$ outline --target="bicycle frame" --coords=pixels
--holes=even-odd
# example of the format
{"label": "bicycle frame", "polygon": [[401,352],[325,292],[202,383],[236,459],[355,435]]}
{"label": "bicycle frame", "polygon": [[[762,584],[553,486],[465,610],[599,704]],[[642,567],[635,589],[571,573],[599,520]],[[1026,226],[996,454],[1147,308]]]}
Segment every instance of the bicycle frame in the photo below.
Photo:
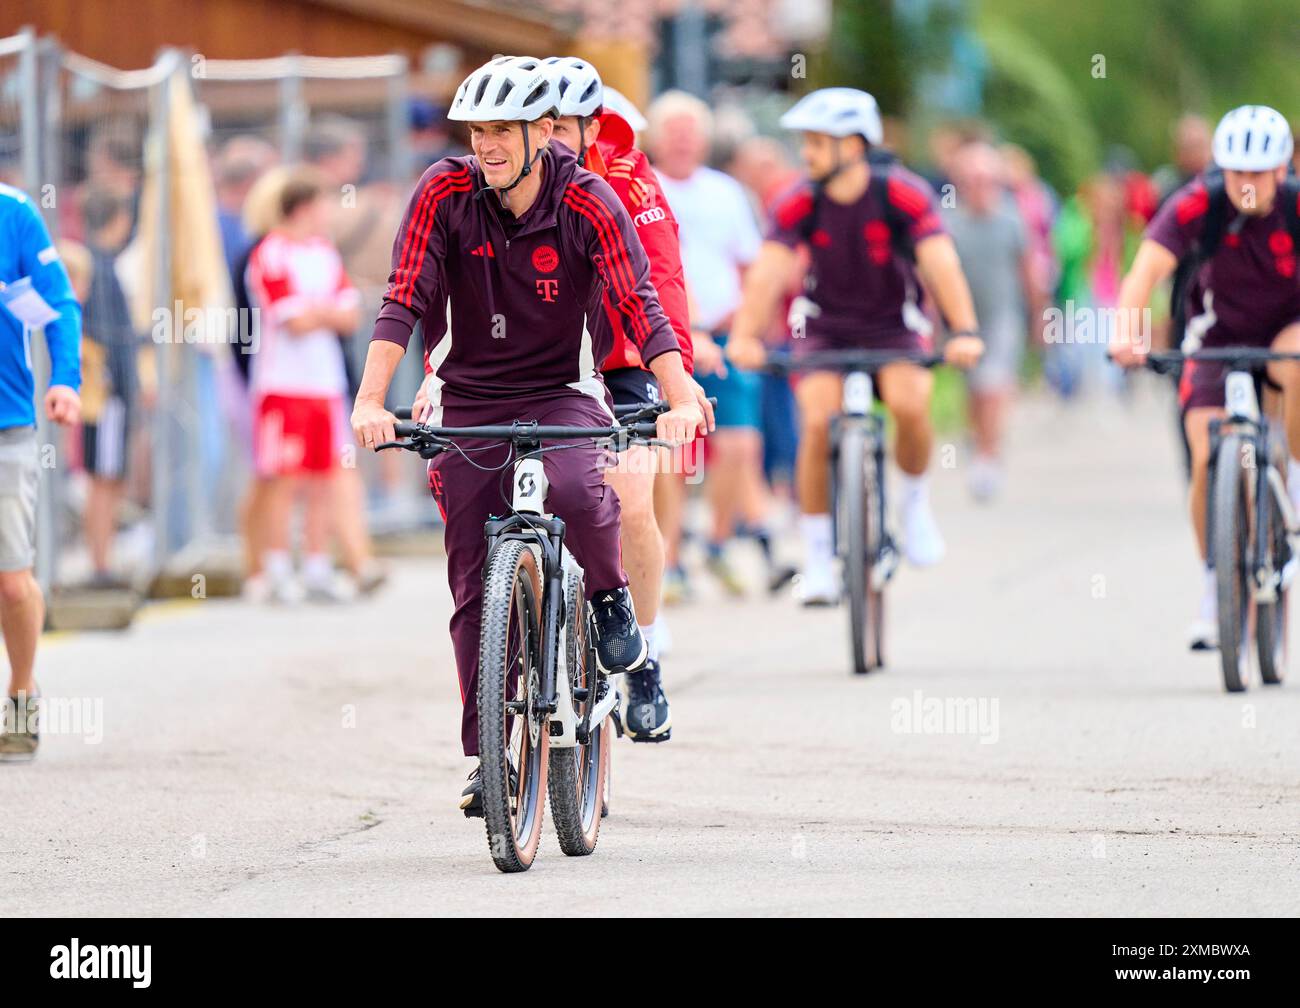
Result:
{"label": "bicycle frame", "polygon": [[511,517],[489,521],[485,526],[488,559],[501,541],[509,539],[524,540],[536,554],[544,582],[538,708],[548,715],[550,746],[569,749],[589,739],[591,724],[599,725],[618,704],[618,690],[612,689],[580,719],[574,708],[565,641],[566,620],[585,618],[585,613],[564,613],[564,581],[569,573],[581,577],[584,571],[564,544],[565,521],[545,512],[544,504],[549,486],[542,459],[531,454],[541,449],[540,442],[520,442],[520,459],[514,464]]}
{"label": "bicycle frame", "polygon": [[[1259,406],[1259,379],[1248,371],[1236,370],[1228,372],[1225,384],[1226,418],[1211,423],[1210,486],[1214,485],[1213,481],[1219,446],[1224,435],[1231,433],[1243,438],[1251,447],[1253,458],[1249,466],[1255,475],[1249,482],[1255,529],[1264,528],[1267,522],[1266,510],[1272,497],[1277,504],[1289,533],[1297,530],[1297,513],[1291,501],[1284,478],[1272,460],[1271,425]],[[1256,603],[1276,602],[1283,572],[1275,568],[1272,545],[1264,536],[1256,535],[1253,569],[1253,598]],[[1214,513],[1212,505],[1207,510],[1207,541],[1214,542]]]}

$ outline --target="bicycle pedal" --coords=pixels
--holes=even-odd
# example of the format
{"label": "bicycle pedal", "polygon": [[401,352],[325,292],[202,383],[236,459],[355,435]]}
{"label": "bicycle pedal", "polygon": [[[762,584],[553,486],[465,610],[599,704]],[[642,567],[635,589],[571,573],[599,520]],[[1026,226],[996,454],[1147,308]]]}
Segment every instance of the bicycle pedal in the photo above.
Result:
{"label": "bicycle pedal", "polygon": [[796,568],[786,566],[777,571],[770,577],[768,585],[768,590],[770,594],[777,594],[784,588],[793,581],[797,574]]}
{"label": "bicycle pedal", "polygon": [[612,720],[617,738],[622,738],[625,733],[618,707],[616,706],[609,715]]}
{"label": "bicycle pedal", "polygon": [[882,548],[878,562],[872,566],[871,573],[872,588],[880,592],[893,577],[899,565],[899,555],[890,543]]}

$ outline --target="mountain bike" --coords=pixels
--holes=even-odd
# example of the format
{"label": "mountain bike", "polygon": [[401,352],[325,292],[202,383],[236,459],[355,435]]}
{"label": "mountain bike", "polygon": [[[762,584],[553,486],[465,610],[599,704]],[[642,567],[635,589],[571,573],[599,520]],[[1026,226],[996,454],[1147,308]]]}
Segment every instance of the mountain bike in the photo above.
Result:
{"label": "mountain bike", "polygon": [[1226,364],[1225,395],[1226,417],[1211,421],[1206,530],[1208,561],[1216,576],[1220,660],[1225,688],[1233,693],[1247,689],[1254,652],[1262,682],[1275,685],[1283,682],[1287,653],[1287,626],[1289,587],[1296,567],[1290,537],[1300,532],[1300,522],[1288,492],[1285,476],[1288,452],[1283,433],[1259,408],[1267,363],[1278,360],[1300,360],[1300,354],[1250,348],[1212,348],[1189,353],[1159,352],[1147,356],[1147,366],[1160,373],[1175,371],[1186,362],[1212,361]]}
{"label": "mountain bike", "polygon": [[929,368],[944,361],[941,355],[906,354],[896,351],[844,350],[799,355],[771,354],[765,367],[776,374],[816,371],[834,371],[844,373],[841,413],[832,419],[830,434],[830,463],[834,548],[841,561],[843,596],[848,603],[851,657],[855,674],[864,674],[885,664],[884,590],[900,563],[897,547],[887,525],[884,428],[882,418],[872,411],[874,396],[873,374],[887,364],[904,361]]}
{"label": "mountain bike", "polygon": [[609,777],[611,733],[619,701],[618,690],[596,663],[590,609],[585,596],[583,571],[565,545],[565,521],[544,511],[548,487],[543,454],[588,441],[617,452],[635,444],[657,445],[653,416],[667,404],[638,411],[620,423],[601,427],[543,426],[529,420],[492,426],[446,427],[399,421],[394,430],[398,440],[377,447],[410,449],[426,460],[457,449],[456,438],[509,443],[513,450],[501,473],[513,481],[506,515],[486,521],[487,555],[484,568],[477,697],[479,710],[478,740],[486,831],[492,860],[502,872],[521,872],[531,867],[539,845],[547,793],[560,849],[568,856],[591,855],[597,843]]}

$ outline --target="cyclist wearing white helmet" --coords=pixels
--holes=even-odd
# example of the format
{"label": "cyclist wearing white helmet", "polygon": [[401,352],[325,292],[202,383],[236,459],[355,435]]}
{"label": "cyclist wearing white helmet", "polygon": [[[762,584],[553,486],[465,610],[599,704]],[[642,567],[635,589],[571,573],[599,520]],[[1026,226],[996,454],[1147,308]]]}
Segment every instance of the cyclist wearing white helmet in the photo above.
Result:
{"label": "cyclist wearing white helmet", "polygon": [[[580,164],[606,180],[627,210],[650,262],[650,276],[679,343],[685,368],[692,371],[693,353],[677,223],[646,156],[635,147],[635,132],[628,115],[640,116],[621,95],[621,111],[610,106],[613,89],[604,87],[596,67],[576,57],[551,57],[543,62],[551,68],[560,99],[553,137],[576,152]],[[640,742],[663,742],[671,737],[671,712],[662,687],[657,619],[664,571],[664,545],[653,507],[657,454],[642,446],[620,453],[617,467],[607,471],[606,479],[618,495],[621,504],[622,552],[642,634],[652,655],[643,672],[625,676],[628,699],[624,723],[630,739]],[[615,406],[639,407],[658,401],[661,392],[616,312],[607,311],[589,322],[612,331],[612,349],[601,368]],[[713,427],[712,407],[697,385],[697,396]]]}
{"label": "cyclist wearing white helmet", "polygon": [[[672,408],[657,419],[660,438],[677,444],[691,439],[706,426],[676,340],[650,280],[650,266],[623,205],[604,181],[578,167],[569,149],[550,143],[558,99],[549,70],[534,58],[502,57],[471,73],[457,93],[448,117],[469,122],[473,157],[448,157],[428,168],[414,193],[394,244],[389,285],[380,309],[351,421],[359,443],[368,448],[393,439],[395,418],[384,406],[385,394],[417,322],[421,324],[433,378],[425,420],[446,426],[497,425],[530,418],[542,424],[596,426],[610,421],[608,394],[593,366],[610,351],[607,330],[587,328],[585,320],[608,309],[617,312]],[[620,556],[618,500],[603,484],[602,454],[595,446],[546,453],[549,510],[567,520],[566,541],[586,573],[597,657],[604,668],[639,669],[649,656],[637,625]],[[444,516],[448,574],[455,605],[451,633],[464,704],[461,739],[467,756],[477,755],[476,683],[486,519],[511,504],[501,488],[502,451],[444,454],[430,462],[430,487]],[[460,800],[466,815],[481,815],[481,782],[476,769]]]}
{"label": "cyclist wearing white helmet", "polygon": [[[793,343],[794,353],[853,348],[915,352],[928,348],[928,325],[920,308],[922,277],[953,332],[944,350],[949,363],[965,367],[975,364],[982,351],[971,296],[954,248],[938,214],[935,194],[924,180],[884,158],[868,160],[883,137],[879,111],[872,95],[852,88],[828,88],[808,94],[782,117],[781,126],[803,133],[802,154],[808,177],[776,204],[768,237],[746,280],[744,301],[735,318],[728,354],[740,367],[760,367],[766,354],[761,339],[776,311],[786,278],[796,269],[798,247],[806,247],[810,257],[804,295],[795,305],[805,329]],[[830,418],[840,410],[843,383],[839,373],[817,372],[802,376],[795,392],[801,410],[796,476],[805,542],[802,593],[804,604],[827,604],[839,594],[833,568],[828,466]],[[903,475],[901,501],[906,557],[917,566],[931,565],[943,557],[944,545],[929,506],[926,478],[933,438],[929,418],[932,377],[928,370],[908,362],[894,362],[879,370],[878,393],[897,421],[896,458]]]}
{"label": "cyclist wearing white helmet", "polygon": [[[1173,274],[1181,261],[1189,261],[1190,281],[1180,298],[1186,319],[1182,348],[1185,352],[1214,347],[1253,346],[1285,352],[1300,352],[1300,283],[1297,279],[1297,245],[1300,241],[1300,187],[1287,175],[1293,148],[1291,128],[1281,113],[1264,105],[1246,105],[1226,113],[1216,128],[1213,141],[1214,167],[1172,194],[1149,225],[1131,267],[1121,284],[1112,357],[1122,366],[1140,365],[1150,348],[1150,337],[1133,326],[1157,286]],[[1184,424],[1191,453],[1190,511],[1202,560],[1206,555],[1205,511],[1211,420],[1224,416],[1224,367],[1216,363],[1188,362],[1179,385]],[[1282,388],[1286,403],[1283,418],[1291,453],[1300,452],[1300,368],[1288,361],[1268,364],[1269,379]],[[1217,647],[1215,580],[1207,568],[1199,612],[1191,630],[1191,648],[1201,650]],[[1300,464],[1291,459],[1288,483],[1292,498],[1300,503]]]}

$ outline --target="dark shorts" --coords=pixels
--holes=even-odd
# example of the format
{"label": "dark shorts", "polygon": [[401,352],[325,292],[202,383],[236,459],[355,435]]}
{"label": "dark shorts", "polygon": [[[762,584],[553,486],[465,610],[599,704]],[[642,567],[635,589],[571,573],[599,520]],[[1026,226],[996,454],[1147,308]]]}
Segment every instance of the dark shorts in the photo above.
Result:
{"label": "dark shorts", "polygon": [[791,355],[797,360],[801,355],[850,350],[879,351],[895,351],[902,353],[923,354],[931,351],[931,343],[928,337],[912,329],[901,328],[896,330],[852,340],[841,339],[811,332],[804,337],[790,340]]}
{"label": "dark shorts", "polygon": [[93,422],[84,424],[82,430],[84,467],[90,475],[98,478],[116,480],[125,478],[128,466],[130,433],[132,428],[132,410],[121,398],[110,396],[104,402],[99,414]]}
{"label": "dark shorts", "polygon": [[[1196,408],[1223,408],[1225,404],[1225,382],[1228,371],[1225,363],[1214,361],[1190,361],[1184,365],[1179,384],[1179,402],[1184,411]],[[1202,344],[1202,348],[1209,349],[1236,347],[1268,348],[1283,329],[1300,322],[1299,317],[1273,329],[1264,330],[1245,335],[1221,334],[1217,331],[1208,334]]]}
{"label": "dark shorts", "polygon": [[615,407],[642,407],[657,404],[661,399],[661,390],[653,373],[636,367],[627,367],[608,370],[603,373],[604,382],[612,397]]}

